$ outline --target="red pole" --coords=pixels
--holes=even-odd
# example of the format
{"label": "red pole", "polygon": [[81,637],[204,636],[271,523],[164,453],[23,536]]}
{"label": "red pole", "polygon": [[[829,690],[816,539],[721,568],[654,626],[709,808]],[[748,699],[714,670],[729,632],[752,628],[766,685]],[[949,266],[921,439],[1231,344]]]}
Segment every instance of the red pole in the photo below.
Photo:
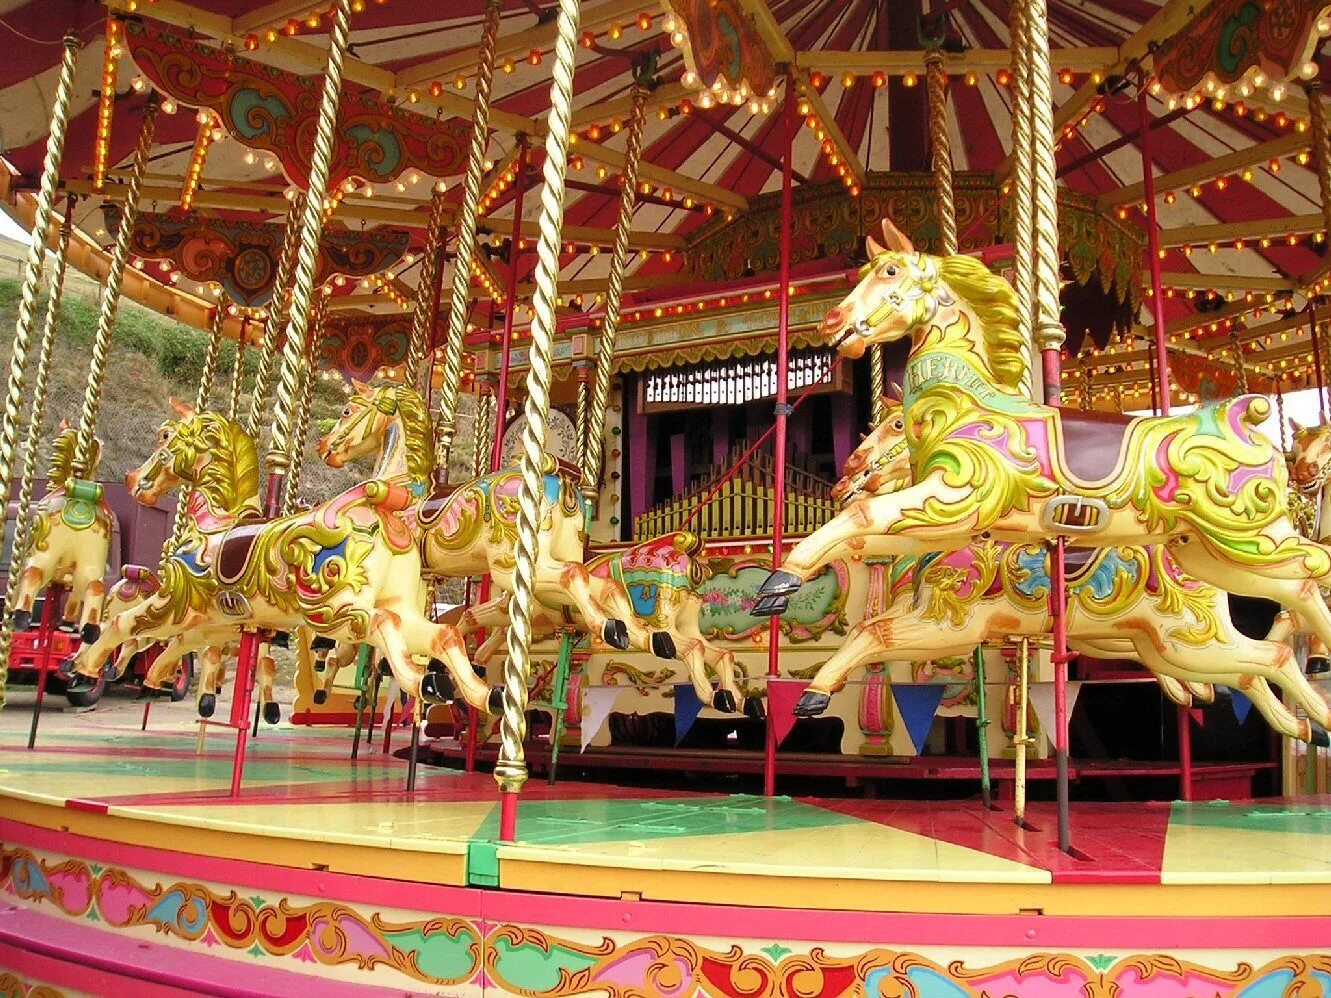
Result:
{"label": "red pole", "polygon": [[508,402],[508,387],[515,308],[515,301],[519,275],[521,227],[522,215],[526,189],[529,177],[530,153],[525,136],[518,136],[521,146],[518,174],[515,181],[517,185],[513,203],[514,214],[510,237],[510,265],[504,303],[504,322],[501,349],[501,364],[496,395],[496,414],[491,466],[491,471],[496,471],[502,466],[502,439],[504,435]]}
{"label": "red pole", "polygon": [[259,638],[257,631],[247,629],[242,631],[237,657],[237,664],[230,718],[230,726],[235,728],[237,737],[233,758],[233,768],[231,786],[231,798],[239,797],[245,762],[249,729],[249,706],[252,699],[254,670],[258,652]]}
{"label": "red pole", "polygon": [[1156,355],[1156,384],[1161,415],[1168,415],[1170,410],[1169,367],[1166,341],[1161,269],[1160,240],[1155,198],[1155,182],[1151,149],[1151,117],[1148,107],[1148,92],[1143,86],[1139,91],[1138,104],[1140,123],[1140,140],[1144,193],[1146,206],[1149,264],[1152,292],[1152,314]]}
{"label": "red pole", "polygon": [[[1162,285],[1159,228],[1157,216],[1151,145],[1151,117],[1148,106],[1148,91],[1143,85],[1138,93],[1139,127],[1148,240],[1149,270],[1151,281],[1155,352],[1155,393],[1159,414],[1168,415],[1170,411],[1169,365],[1165,332],[1164,297]],[[1192,768],[1190,726],[1187,708],[1178,707],[1178,723],[1180,766],[1180,798],[1186,801],[1192,800]]]}
{"label": "red pole", "polygon": [[1067,789],[1069,756],[1068,731],[1067,688],[1069,654],[1066,637],[1066,623],[1067,601],[1065,567],[1066,538],[1060,535],[1056,541],[1052,566],[1051,595],[1053,623],[1053,661],[1055,672],[1055,736],[1056,766],[1058,785],[1058,830],[1059,848],[1064,852],[1070,852],[1070,809]]}
{"label": "red pole", "polygon": [[50,671],[54,640],[56,606],[62,594],[62,586],[52,585],[47,587],[38,634],[41,647],[41,654],[37,661],[37,686],[27,746],[30,750],[34,748],[47,681],[48,672]]}
{"label": "red pole", "polygon": [[[782,163],[782,182],[778,319],[777,342],[774,464],[775,474],[772,537],[772,570],[780,569],[782,561],[788,414],[789,292],[791,261],[792,198],[792,166],[796,108],[794,76],[787,70],[785,85],[783,120],[785,130]],[[769,715],[766,728],[764,777],[764,794],[772,797],[775,792],[776,747],[776,726],[770,714],[771,697],[769,691]],[[779,672],[780,616],[772,616],[769,623],[768,675],[770,684]]]}

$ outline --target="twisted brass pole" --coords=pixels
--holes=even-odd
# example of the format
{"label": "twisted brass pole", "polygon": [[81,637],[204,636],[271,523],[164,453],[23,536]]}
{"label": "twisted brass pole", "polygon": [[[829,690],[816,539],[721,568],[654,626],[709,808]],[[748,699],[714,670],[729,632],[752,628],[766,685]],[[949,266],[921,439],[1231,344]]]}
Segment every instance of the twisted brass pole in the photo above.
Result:
{"label": "twisted brass pole", "polygon": [[940,231],[940,252],[944,257],[958,253],[958,238],[955,199],[953,185],[953,168],[947,120],[947,75],[944,69],[942,51],[935,47],[926,51],[925,62],[928,99],[928,120],[931,150],[931,162],[936,194],[936,207]]}
{"label": "twisted brass pole", "polygon": [[[598,341],[598,349],[585,424],[581,427],[583,444],[582,465],[582,490],[595,508],[603,464],[605,422],[609,399],[621,305],[624,273],[629,257],[629,240],[637,193],[637,174],[641,156],[647,89],[642,80],[635,80],[631,92],[631,109],[627,127],[624,164],[621,175],[621,195],[607,283],[604,320]],[[582,396],[580,392],[579,407],[581,416]]]}
{"label": "twisted brass pole", "polygon": [[1302,84],[1307,97],[1311,135],[1310,140],[1316,165],[1323,218],[1323,227],[1326,231],[1327,238],[1331,240],[1331,137],[1329,139],[1325,111],[1321,98],[1323,86],[1320,79],[1313,79]]}
{"label": "twisted brass pole", "polygon": [[323,224],[323,210],[334,149],[343,66],[349,35],[350,0],[335,0],[330,28],[329,48],[308,183],[302,210],[303,217],[298,240],[292,296],[274,412],[273,432],[268,453],[268,480],[265,492],[264,510],[271,516],[280,507],[282,482],[289,465],[299,375],[306,353],[319,247]]}
{"label": "twisted brass pole", "polygon": [[1011,210],[1014,258],[1014,284],[1018,301],[1018,330],[1027,358],[1027,369],[1031,372],[1030,385],[1032,396],[1040,395],[1034,373],[1039,370],[1040,360],[1034,336],[1035,281],[1034,258],[1034,226],[1031,152],[1032,130],[1030,111],[1030,61],[1028,47],[1026,0],[1015,0],[1012,9],[1011,35],[1012,71],[1012,147]]}
{"label": "twisted brass pole", "polygon": [[521,445],[522,484],[519,501],[518,530],[504,678],[500,755],[493,772],[501,790],[501,839],[512,839],[516,827],[516,797],[527,777],[523,741],[525,733],[537,544],[542,515],[544,443],[550,399],[551,366],[571,115],[571,107],[579,17],[579,0],[559,0],[550,112],[548,116],[535,280],[536,288]]}
{"label": "twisted brass pole", "polygon": [[244,336],[245,324],[243,321],[236,340],[234,353],[230,395],[228,407],[228,418],[234,421],[238,419],[242,386],[246,344]]}
{"label": "twisted brass pole", "polygon": [[[1034,329],[1036,345],[1046,357],[1055,359],[1065,339],[1060,313],[1059,249],[1056,168],[1054,144],[1053,103],[1046,0],[1027,0],[1027,49],[1030,61],[1030,96],[1032,143],[1032,188],[1035,211],[1035,272],[1037,308]],[[1046,359],[1045,402],[1057,403],[1061,389],[1054,380],[1058,373],[1056,365]]]}
{"label": "twisted brass pole", "polygon": [[475,251],[477,210],[488,137],[488,126],[496,41],[503,0],[486,0],[476,80],[476,95],[473,107],[471,139],[461,201],[456,219],[456,241],[452,277],[448,327],[442,362],[436,442],[436,466],[438,475],[448,477],[448,459],[455,433],[472,260]]}
{"label": "twisted brass pole", "polygon": [[305,446],[308,432],[314,385],[317,374],[315,365],[325,331],[328,313],[328,296],[320,293],[314,306],[315,315],[312,321],[309,346],[305,364],[302,371],[296,420],[291,439],[291,451],[289,455],[289,469],[283,505],[283,514],[291,514],[295,509],[303,467]]}
{"label": "twisted brass pole", "polygon": [[[217,303],[213,311],[209,337],[194,403],[194,411],[201,412],[207,410],[214,385],[226,315],[226,298],[221,298]],[[167,560],[179,549],[185,535],[190,519],[188,515],[189,491],[182,488],[179,494],[170,537],[163,547],[158,570],[164,572]]]}
{"label": "twisted brass pole", "polygon": [[[28,359],[49,227],[53,210],[69,117],[79,43],[77,36],[71,33],[64,38],[61,65],[57,81],[51,124],[38,191],[30,244],[25,261],[16,329],[14,337],[3,415],[0,419],[0,494],[7,498],[11,488],[19,421],[28,366]],[[4,699],[4,681],[8,663],[8,646],[0,652],[0,706]],[[7,591],[12,591],[16,573],[11,572]]]}
{"label": "twisted brass pole", "polygon": [[73,462],[73,477],[80,477],[88,473],[95,426],[100,406],[110,343],[114,328],[124,273],[128,260],[131,240],[139,209],[139,196],[153,141],[158,104],[155,94],[146,102],[130,174],[126,183],[124,209],[117,232],[101,299],[85,394],[79,422],[75,456]]}
{"label": "twisted brass pole", "polygon": [[489,383],[481,384],[473,430],[473,438],[474,442],[472,472],[474,477],[479,477],[489,470],[490,456],[492,450],[494,426],[495,400],[492,387]]}
{"label": "twisted brass pole", "polygon": [[37,461],[42,438],[53,346],[58,323],[73,223],[74,196],[70,195],[67,200],[51,281],[48,304],[40,342],[32,392],[32,404],[20,457],[20,485],[14,518],[15,526],[0,618],[0,704],[4,698],[4,672],[9,662],[14,627],[13,612],[13,597],[27,563],[32,529],[31,506],[36,477]]}
{"label": "twisted brass pole", "polygon": [[283,244],[278,259],[273,289],[256,369],[250,410],[245,425],[246,432],[257,441],[261,427],[262,412],[266,403],[273,362],[286,318],[288,309],[287,291],[296,250],[302,214],[302,199],[299,195],[291,203],[286,219]]}
{"label": "twisted brass pole", "polygon": [[435,313],[438,303],[436,288],[442,266],[441,253],[446,212],[446,193],[436,189],[432,199],[424,254],[422,258],[405,371],[406,384],[417,386],[422,361],[430,349],[431,334],[435,321]]}
{"label": "twisted brass pole", "polygon": [[869,357],[870,365],[870,385],[872,408],[872,421],[875,426],[881,423],[886,417],[886,408],[885,398],[887,387],[882,344],[874,344],[871,348]]}
{"label": "twisted brass pole", "polygon": [[[594,373],[591,364],[584,360],[573,363],[578,381],[575,412],[576,460],[580,468],[587,467],[590,397],[590,379]],[[588,494],[584,478],[584,495]]]}

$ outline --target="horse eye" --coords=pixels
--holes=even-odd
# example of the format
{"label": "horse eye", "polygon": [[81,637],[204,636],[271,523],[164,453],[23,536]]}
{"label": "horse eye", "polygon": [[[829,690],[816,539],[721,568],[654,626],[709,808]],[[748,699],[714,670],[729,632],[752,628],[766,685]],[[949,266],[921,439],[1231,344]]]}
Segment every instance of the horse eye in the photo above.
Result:
{"label": "horse eye", "polygon": [[894,266],[889,266],[886,271],[886,275],[890,277],[895,277],[897,274],[897,268]]}

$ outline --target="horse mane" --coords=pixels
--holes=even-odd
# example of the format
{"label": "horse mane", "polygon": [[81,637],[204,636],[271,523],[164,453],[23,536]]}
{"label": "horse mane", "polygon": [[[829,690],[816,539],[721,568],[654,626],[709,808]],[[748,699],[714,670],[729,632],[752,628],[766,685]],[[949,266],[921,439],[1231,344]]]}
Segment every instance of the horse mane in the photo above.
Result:
{"label": "horse mane", "polygon": [[[77,446],[78,431],[71,426],[59,431],[54,443],[47,478],[49,487],[53,489],[65,487],[73,476],[73,467]],[[88,464],[85,474],[88,478],[92,477],[99,462],[101,446],[100,441],[94,437],[90,448]]]}
{"label": "horse mane", "polygon": [[414,480],[431,481],[435,467],[435,455],[433,443],[433,429],[427,405],[422,395],[409,385],[398,383],[388,383],[376,387],[368,401],[384,411],[389,411],[382,403],[389,400],[395,407],[404,427],[409,476]]}
{"label": "horse mane", "polygon": [[983,262],[969,255],[955,255],[938,259],[939,274],[952,290],[971,307],[982,326],[989,365],[1001,384],[1014,389],[1018,388],[1028,373],[1025,346],[1019,331],[1018,308],[1015,291],[1005,279],[991,271]]}
{"label": "horse mane", "polygon": [[[255,502],[259,491],[259,465],[257,448],[253,440],[236,421],[218,413],[205,411],[196,413],[178,423],[174,441],[176,458],[173,470],[177,476],[193,484],[216,510],[238,515]],[[201,469],[196,470],[199,458],[205,452],[209,458]]]}

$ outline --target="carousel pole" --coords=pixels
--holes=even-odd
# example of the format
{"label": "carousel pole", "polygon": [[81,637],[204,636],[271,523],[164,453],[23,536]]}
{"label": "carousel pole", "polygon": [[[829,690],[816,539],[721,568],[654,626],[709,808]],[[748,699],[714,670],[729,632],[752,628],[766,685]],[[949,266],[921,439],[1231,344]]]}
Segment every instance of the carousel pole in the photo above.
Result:
{"label": "carousel pole", "polygon": [[1327,238],[1331,239],[1331,137],[1328,133],[1325,109],[1321,97],[1323,85],[1319,78],[1304,82],[1303,87],[1307,98],[1310,130],[1310,143],[1315,158],[1323,219],[1323,225]]}
{"label": "carousel pole", "polygon": [[[9,587],[22,577],[30,551],[32,523],[30,511],[43,426],[52,352],[58,322],[70,241],[72,234],[75,198],[72,194],[67,201],[51,282],[50,295],[40,343],[33,390],[33,400],[21,458],[20,487],[15,519],[15,529],[0,628],[0,654],[5,662],[9,661],[14,625]],[[53,584],[47,589],[40,626],[41,658],[37,667],[37,685],[27,746],[34,749],[54,644],[55,614],[63,587]],[[4,688],[0,685],[0,704]]]}
{"label": "carousel pole", "polygon": [[437,184],[432,199],[425,247],[423,253],[409,343],[405,374],[405,382],[412,387],[417,385],[423,359],[429,353],[439,302],[443,268],[443,248],[446,210],[446,194]]}
{"label": "carousel pole", "polygon": [[299,398],[288,456],[289,464],[283,507],[283,515],[288,515],[295,511],[304,460],[305,443],[308,435],[309,421],[316,373],[315,364],[324,334],[328,315],[328,296],[320,292],[314,305],[309,337],[309,347],[301,378]]}
{"label": "carousel pole", "polygon": [[630,229],[636,203],[638,166],[641,158],[646,99],[653,65],[635,67],[635,78],[631,91],[631,110],[628,118],[624,165],[621,175],[621,192],[608,277],[603,326],[599,337],[595,369],[591,385],[589,409],[583,439],[582,488],[590,516],[595,514],[604,453],[604,428],[609,399],[622,297],[623,279],[629,256]]}
{"label": "carousel pole", "polygon": [[1017,641],[1018,669],[1017,713],[1014,738],[1015,759],[1014,764],[1014,823],[1024,828],[1027,784],[1027,770],[1028,752],[1031,741],[1029,733],[1029,716],[1030,638],[1022,636]]}
{"label": "carousel pole", "polygon": [[257,441],[261,428],[262,413],[266,402],[270,379],[289,305],[287,295],[302,218],[302,197],[298,195],[292,202],[286,217],[284,240],[277,262],[272,297],[270,301],[255,375],[251,405],[245,425],[246,432]]}
{"label": "carousel pole", "polygon": [[591,381],[595,372],[595,365],[587,360],[578,360],[573,362],[574,372],[577,379],[577,391],[575,416],[576,460],[581,469],[587,465],[589,415],[591,386]]}
{"label": "carousel pole", "polygon": [[[38,192],[29,248],[24,267],[17,323],[5,396],[3,415],[0,419],[0,496],[9,497],[12,482],[17,435],[28,365],[28,354],[33,330],[48,231],[52,215],[69,117],[80,38],[72,33],[65,36],[49,134]],[[12,622],[7,608],[4,617],[7,625],[0,631],[0,708],[4,703],[12,636]],[[9,607],[18,575],[11,571],[5,587],[5,607]]]}
{"label": "carousel pole", "polygon": [[[1065,337],[1060,317],[1057,191],[1052,112],[1052,93],[1046,0],[1026,0],[1025,36],[1030,82],[1032,188],[1038,249],[1035,255],[1036,313],[1034,336],[1042,357],[1043,393],[1047,405],[1056,406],[1061,403],[1061,350]],[[1056,752],[1059,848],[1066,853],[1071,850],[1070,831],[1067,688],[1069,655],[1066,625],[1067,598],[1065,572],[1066,536],[1060,536],[1054,541],[1051,592],[1055,709],[1054,743]]]}
{"label": "carousel pole", "polygon": [[240,400],[243,384],[243,376],[246,344],[245,333],[248,320],[243,318],[241,322],[241,328],[237,336],[233,358],[233,366],[228,407],[228,418],[234,421],[239,419]]}
{"label": "carousel pole", "polygon": [[1318,314],[1316,305],[1311,298],[1308,303],[1309,323],[1309,335],[1312,351],[1317,390],[1319,416],[1322,423],[1326,423],[1328,419],[1327,386],[1325,376],[1324,359],[1322,353],[1321,337],[1318,330]]}
{"label": "carousel pole", "polygon": [[550,112],[548,117],[537,255],[535,313],[531,327],[530,367],[526,383],[525,422],[521,439],[521,486],[510,627],[507,632],[507,657],[504,668],[504,693],[500,726],[501,747],[494,773],[501,792],[500,841],[512,841],[516,835],[517,797],[528,775],[523,746],[531,660],[533,586],[540,524],[545,433],[550,401],[549,395],[566,176],[568,159],[572,94],[579,20],[578,0],[559,0]]}
{"label": "carousel pole", "polygon": [[943,55],[940,48],[932,47],[925,52],[929,136],[932,155],[931,164],[936,196],[936,209],[940,231],[940,256],[953,256],[959,251],[950,138],[947,126],[947,95],[948,79],[943,64]]}
{"label": "carousel pole", "polygon": [[307,188],[303,201],[294,264],[294,277],[278,384],[271,443],[267,456],[269,470],[264,501],[265,515],[272,517],[278,515],[292,444],[292,433],[300,374],[307,352],[319,248],[323,225],[323,204],[326,197],[334,150],[343,65],[349,38],[349,20],[351,0],[335,0],[331,21],[329,48]]}
{"label": "carousel pole", "polygon": [[[1169,415],[1171,405],[1171,396],[1165,319],[1160,242],[1151,138],[1152,117],[1148,104],[1148,90],[1143,81],[1138,94],[1139,134],[1148,240],[1149,270],[1151,284],[1153,333],[1155,360],[1156,392],[1159,415]],[[1192,776],[1191,725],[1187,707],[1178,706],[1177,718],[1180,764],[1180,798],[1188,802],[1193,799]]]}
{"label": "carousel pole", "polygon": [[[194,402],[194,409],[200,412],[207,409],[214,384],[226,314],[225,298],[221,298],[215,305],[210,326],[209,341],[206,350]],[[159,565],[159,573],[164,573],[167,560],[178,550],[184,538],[190,519],[188,512],[190,493],[183,488],[179,496],[170,537],[163,548]]]}
{"label": "carousel pole", "polygon": [[496,42],[503,3],[499,0],[486,0],[476,80],[476,96],[473,106],[471,139],[461,201],[457,218],[455,255],[452,277],[448,330],[444,350],[436,436],[436,475],[445,481],[448,477],[448,462],[455,433],[471,272],[476,243],[477,210],[486,150],[489,138],[488,127]]}
{"label": "carousel pole", "polygon": [[[0,673],[0,705],[4,698],[4,680],[11,651],[14,626],[12,610],[13,592],[26,566],[31,538],[31,506],[44,421],[52,353],[59,316],[73,224],[74,196],[70,195],[67,201],[52,273],[48,303],[40,341],[32,394],[32,405],[20,456],[20,480],[10,561],[3,599],[3,614],[0,618]],[[49,593],[43,605],[43,633],[50,639],[45,610],[55,602],[54,593]]]}
{"label": "carousel pole", "polygon": [[1027,354],[1028,388],[1033,401],[1042,401],[1044,397],[1039,377],[1040,364],[1033,329],[1035,298],[1035,276],[1034,265],[1035,243],[1031,155],[1032,127],[1030,113],[1030,89],[1025,0],[1016,0],[1012,7],[1012,18],[1010,31],[1013,60],[1012,139],[1013,174],[1011,182],[1014,283],[1018,301],[1018,331]]}
{"label": "carousel pole", "polygon": [[[789,285],[790,281],[794,142],[798,129],[796,117],[795,86],[792,70],[786,67],[783,115],[784,132],[783,139],[779,258],[779,290],[777,336],[774,463],[774,503],[772,523],[772,571],[780,569],[783,556],[788,416],[792,410],[788,400],[789,326]],[[766,725],[764,768],[764,794],[769,797],[775,795],[776,759],[776,727],[769,715]],[[780,615],[769,620],[767,676],[769,684],[779,675],[780,653]]]}
{"label": "carousel pole", "polygon": [[496,420],[490,470],[497,471],[502,465],[502,440],[507,427],[508,395],[512,342],[520,259],[521,223],[531,159],[528,138],[519,134],[519,170],[515,179],[514,212],[510,240],[510,263],[504,302],[504,318],[500,356],[500,369],[496,393]]}
{"label": "carousel pole", "polygon": [[152,94],[146,103],[129,177],[126,184],[124,210],[116,236],[100,305],[85,395],[79,421],[72,475],[78,479],[88,473],[96,421],[99,412],[109,346],[115,323],[124,273],[128,261],[131,238],[139,209],[139,196],[153,142],[159,100]]}

